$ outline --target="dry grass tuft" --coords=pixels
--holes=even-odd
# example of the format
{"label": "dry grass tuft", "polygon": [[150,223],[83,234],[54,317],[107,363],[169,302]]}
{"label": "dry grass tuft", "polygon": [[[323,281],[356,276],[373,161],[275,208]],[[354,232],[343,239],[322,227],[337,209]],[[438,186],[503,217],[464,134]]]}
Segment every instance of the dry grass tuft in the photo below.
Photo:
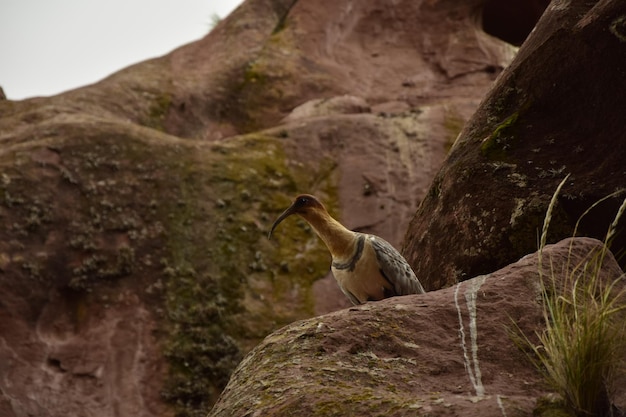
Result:
{"label": "dry grass tuft", "polygon": [[569,265],[562,271],[555,271],[551,262],[544,267],[542,253],[545,246],[552,212],[566,178],[559,184],[547,210],[540,241],[539,257],[545,329],[537,335],[540,344],[534,345],[527,336],[518,331],[518,337],[524,348],[530,348],[529,356],[534,364],[543,374],[550,385],[562,398],[569,412],[577,416],[610,416],[615,413],[612,400],[616,378],[623,369],[622,359],[626,350],[625,326],[622,313],[626,308],[626,288],[621,277],[611,282],[602,279],[601,271],[611,241],[616,231],[618,223],[626,208],[626,198],[622,204],[607,232],[603,248],[589,255],[580,265]]}

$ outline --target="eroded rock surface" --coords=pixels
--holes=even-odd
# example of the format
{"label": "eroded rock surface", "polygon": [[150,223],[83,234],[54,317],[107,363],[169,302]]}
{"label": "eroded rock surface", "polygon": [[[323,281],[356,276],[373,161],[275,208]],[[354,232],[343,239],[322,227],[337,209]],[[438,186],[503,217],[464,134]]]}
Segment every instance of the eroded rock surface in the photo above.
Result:
{"label": "eroded rock surface", "polygon": [[[292,324],[270,335],[243,360],[210,415],[214,417],[259,415],[268,416],[308,415],[411,416],[420,415],[475,416],[532,415],[538,398],[549,393],[540,375],[511,337],[515,325],[531,338],[543,327],[538,256],[534,253],[494,273],[473,278],[446,289],[413,296],[398,297],[343,310]],[[600,241],[577,237],[546,247],[543,252],[544,266],[550,264],[557,280],[562,280],[584,261],[590,259],[603,247]],[[609,252],[602,265],[601,280],[613,281],[622,276],[622,271]],[[623,399],[626,392],[622,384],[616,396]]]}
{"label": "eroded rock surface", "polygon": [[[626,155],[626,137],[622,109],[626,107],[626,98],[621,88],[626,70],[626,3],[617,0],[594,3],[575,0],[551,4],[513,62],[502,74],[458,139],[409,227],[404,252],[427,289],[442,288],[473,276],[495,270],[534,250],[548,204],[560,181],[570,174],[558,200],[549,238],[552,242],[573,235],[576,224],[586,210],[608,195],[626,187],[626,172],[623,165]],[[603,239],[625,195],[619,194],[599,204],[580,221],[577,234]],[[624,267],[626,237],[623,220],[612,247]]]}
{"label": "eroded rock surface", "polygon": [[9,416],[42,415],[204,415],[219,394],[237,362],[268,333],[291,322],[347,306],[346,300],[328,276],[329,256],[321,243],[302,222],[286,222],[271,243],[265,237],[270,223],[296,193],[316,193],[348,227],[379,234],[399,247],[410,219],[452,143],[501,69],[509,63],[516,49],[484,33],[476,16],[485,1],[422,2],[248,0],[209,34],[164,56],[129,67],[93,85],[56,96],[17,102],[0,98],[0,324],[0,414]]}

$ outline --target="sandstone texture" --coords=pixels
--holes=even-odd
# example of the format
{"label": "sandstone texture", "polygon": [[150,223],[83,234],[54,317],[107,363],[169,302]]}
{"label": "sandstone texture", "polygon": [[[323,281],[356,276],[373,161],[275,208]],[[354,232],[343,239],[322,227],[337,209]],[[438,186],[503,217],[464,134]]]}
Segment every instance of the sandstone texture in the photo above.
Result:
{"label": "sandstone texture", "polygon": [[[619,1],[590,2],[573,0],[552,2],[510,66],[504,71],[463,130],[433,182],[407,232],[404,253],[427,289],[442,288],[466,279],[495,270],[536,249],[547,206],[558,184],[569,174],[569,178],[560,195],[549,238],[553,242],[575,234],[603,239],[625,195],[621,192],[601,202],[604,197],[626,188],[626,173],[623,162],[626,158],[626,133],[623,114],[626,103],[623,87],[626,70],[626,3]],[[611,246],[623,268],[626,238],[623,223]],[[581,219],[582,215],[596,203],[595,207]]]}
{"label": "sandstone texture", "polygon": [[[87,416],[205,416],[240,359],[269,333],[291,322],[349,306],[328,273],[330,259],[324,247],[303,222],[287,221],[271,243],[265,238],[269,225],[296,193],[314,193],[350,228],[376,233],[400,247],[408,224],[457,135],[499,72],[510,63],[517,49],[482,30],[480,12],[488,7],[485,1],[431,1],[427,2],[248,0],[200,41],[183,46],[168,55],[131,66],[96,84],[51,97],[20,101],[0,100],[0,414],[7,417],[76,415]],[[536,19],[541,12],[530,1],[518,3]],[[489,9],[484,26],[502,16]],[[520,25],[528,34],[535,20]]]}
{"label": "sandstone texture", "polygon": [[[543,328],[540,269],[537,254],[532,254],[498,271],[459,283],[452,287],[424,294],[393,298],[294,323],[270,335],[241,362],[211,413],[212,417],[313,415],[336,416],[412,416],[421,415],[501,417],[533,415],[539,397],[549,398],[550,391],[521,348],[512,340],[517,328],[532,338]],[[604,247],[595,239],[575,238],[545,247],[542,252],[545,277],[553,275],[561,282]],[[624,275],[609,251],[602,264],[600,280],[611,282]],[[616,397],[623,402],[626,390],[622,384],[617,390]]]}

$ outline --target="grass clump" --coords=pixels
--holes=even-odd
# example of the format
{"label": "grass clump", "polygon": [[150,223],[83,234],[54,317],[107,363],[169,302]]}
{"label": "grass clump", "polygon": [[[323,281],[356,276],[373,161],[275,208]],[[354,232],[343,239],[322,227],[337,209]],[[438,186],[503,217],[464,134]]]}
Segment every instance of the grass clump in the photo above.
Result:
{"label": "grass clump", "polygon": [[[542,288],[543,310],[545,329],[537,335],[540,344],[533,344],[526,335],[522,335],[523,343],[530,348],[529,356],[534,364],[542,373],[549,384],[562,398],[564,407],[572,416],[615,416],[613,400],[616,378],[623,369],[622,359],[626,349],[625,327],[622,314],[625,308],[626,290],[621,276],[614,280],[607,279],[601,273],[604,261],[609,252],[608,248],[617,228],[618,221],[626,209],[625,199],[607,232],[604,244],[601,249],[591,253],[580,264],[570,265],[569,258],[565,270],[555,270],[551,262],[546,266],[542,255],[553,210],[560,190],[567,179],[567,176],[560,184],[552,198],[545,217],[539,248],[539,265]],[[581,218],[591,210],[592,206]]]}

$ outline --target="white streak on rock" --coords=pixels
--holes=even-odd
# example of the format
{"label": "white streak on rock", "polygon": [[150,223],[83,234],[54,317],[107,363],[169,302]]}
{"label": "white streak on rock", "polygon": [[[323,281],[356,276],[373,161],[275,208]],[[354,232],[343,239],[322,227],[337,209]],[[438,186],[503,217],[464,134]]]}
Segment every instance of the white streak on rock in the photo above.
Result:
{"label": "white streak on rock", "polygon": [[455,305],[458,313],[459,321],[459,334],[463,351],[465,365],[470,381],[473,386],[477,396],[481,397],[485,395],[478,358],[477,327],[476,301],[478,291],[487,278],[487,274],[468,281],[468,288],[465,294],[466,303],[469,317],[469,326],[471,346],[471,359],[469,354],[465,338],[465,332],[463,322],[463,318],[460,306],[458,302],[458,294],[461,284],[457,284],[454,294]]}
{"label": "white streak on rock", "polygon": [[507,415],[504,406],[502,402],[502,397],[499,395],[496,396],[497,403],[502,412],[503,417],[507,417]]}

